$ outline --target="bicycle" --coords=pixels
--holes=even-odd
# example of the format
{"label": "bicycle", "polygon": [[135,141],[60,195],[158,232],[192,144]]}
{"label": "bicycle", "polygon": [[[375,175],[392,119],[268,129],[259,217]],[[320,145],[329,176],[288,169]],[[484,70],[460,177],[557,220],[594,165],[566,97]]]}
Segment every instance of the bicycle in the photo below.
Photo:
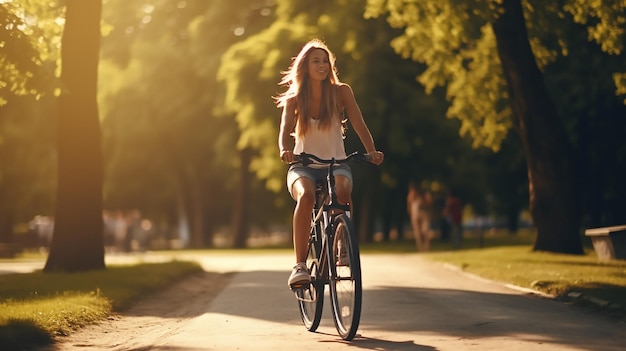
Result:
{"label": "bicycle", "polygon": [[350,206],[338,203],[335,189],[334,166],[354,160],[370,161],[370,156],[355,152],[340,160],[336,159],[326,160],[313,155],[304,153],[296,156],[296,162],[305,166],[314,162],[327,165],[327,178],[316,183],[316,201],[312,214],[311,230],[308,243],[306,265],[311,275],[311,284],[292,287],[298,302],[299,310],[304,326],[312,333],[318,328],[322,315],[325,285],[329,285],[333,319],[336,328],[341,338],[348,341],[354,338],[360,321],[362,298],[362,287],[360,257],[357,235],[350,218]]}

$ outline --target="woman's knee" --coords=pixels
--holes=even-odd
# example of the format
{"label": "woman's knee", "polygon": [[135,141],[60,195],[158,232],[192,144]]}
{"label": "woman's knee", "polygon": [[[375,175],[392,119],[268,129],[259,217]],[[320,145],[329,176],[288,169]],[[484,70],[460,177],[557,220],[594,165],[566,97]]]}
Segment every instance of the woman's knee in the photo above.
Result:
{"label": "woman's knee", "polygon": [[341,203],[348,203],[351,201],[351,197],[352,185],[350,181],[347,177],[341,175],[337,175],[335,179],[335,189],[337,193],[338,199]]}
{"label": "woman's knee", "polygon": [[293,188],[293,192],[294,198],[298,204],[309,205],[314,203],[315,199],[315,190],[313,186],[312,181],[306,178],[300,178],[294,183]]}

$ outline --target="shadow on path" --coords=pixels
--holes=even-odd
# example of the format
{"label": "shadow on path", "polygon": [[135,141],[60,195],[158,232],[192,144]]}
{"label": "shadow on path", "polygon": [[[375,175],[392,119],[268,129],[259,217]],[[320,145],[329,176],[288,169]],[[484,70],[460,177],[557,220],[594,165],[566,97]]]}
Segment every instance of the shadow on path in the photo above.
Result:
{"label": "shadow on path", "polygon": [[[389,286],[378,286],[364,290],[362,317],[359,330],[360,337],[348,344],[352,347],[375,350],[436,350],[432,347],[420,345],[411,340],[418,340],[436,336],[458,339],[507,338],[534,343],[551,343],[575,347],[580,350],[620,350],[626,333],[623,328],[599,316],[589,315],[566,304],[549,299],[528,295],[491,293],[460,290]],[[287,272],[267,271],[250,271],[236,274],[226,289],[214,299],[207,297],[205,303],[191,313],[198,315],[209,313],[237,316],[293,326],[301,323],[294,296],[286,286]],[[327,296],[321,330],[332,330],[331,316],[328,309],[329,301]],[[380,334],[393,333],[397,341],[382,340]],[[337,338],[326,342],[344,342]],[[197,286],[198,282],[189,281],[190,285]],[[142,313],[150,314],[150,310],[143,310]],[[216,273],[207,273],[207,278]],[[177,289],[185,289],[183,284]],[[194,289],[196,294],[203,293]]]}

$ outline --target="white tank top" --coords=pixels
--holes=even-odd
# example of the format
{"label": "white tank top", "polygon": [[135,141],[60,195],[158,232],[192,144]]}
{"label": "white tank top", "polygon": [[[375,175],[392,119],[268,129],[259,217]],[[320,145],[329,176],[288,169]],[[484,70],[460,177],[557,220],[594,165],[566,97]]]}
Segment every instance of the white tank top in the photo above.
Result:
{"label": "white tank top", "polygon": [[294,154],[299,154],[303,152],[315,155],[324,159],[345,159],[346,155],[341,123],[335,119],[332,121],[329,130],[319,130],[319,120],[311,119],[309,127],[305,135],[301,138],[296,135],[295,140]]}

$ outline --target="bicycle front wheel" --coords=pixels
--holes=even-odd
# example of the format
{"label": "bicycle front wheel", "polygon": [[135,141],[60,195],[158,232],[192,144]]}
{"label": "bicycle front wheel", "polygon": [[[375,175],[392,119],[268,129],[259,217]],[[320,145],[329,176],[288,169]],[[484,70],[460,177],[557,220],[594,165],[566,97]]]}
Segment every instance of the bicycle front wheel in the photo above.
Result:
{"label": "bicycle front wheel", "polygon": [[329,263],[331,266],[331,276],[329,281],[331,296],[333,317],[337,331],[344,340],[352,340],[356,334],[360,320],[362,297],[362,287],[360,257],[358,244],[356,234],[350,219],[345,214],[341,214],[334,219],[334,226],[335,230]]}
{"label": "bicycle front wheel", "polygon": [[321,318],[323,309],[324,287],[324,275],[320,268],[319,254],[321,250],[319,241],[310,240],[308,247],[306,265],[311,275],[311,283],[305,287],[299,288],[295,291],[298,303],[300,314],[304,325],[309,331],[313,332],[318,328]]}

